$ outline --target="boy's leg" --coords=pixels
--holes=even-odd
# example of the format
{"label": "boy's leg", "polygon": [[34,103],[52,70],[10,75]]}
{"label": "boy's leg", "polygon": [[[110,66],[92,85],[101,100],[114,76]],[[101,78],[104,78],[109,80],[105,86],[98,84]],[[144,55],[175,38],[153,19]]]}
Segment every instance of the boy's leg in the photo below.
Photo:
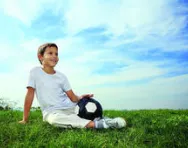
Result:
{"label": "boy's leg", "polygon": [[121,128],[126,126],[126,121],[122,118],[118,117],[113,119],[109,118],[107,118],[96,120],[93,121],[81,118],[75,114],[65,114],[66,111],[59,110],[48,114],[44,121],[46,121],[51,124],[58,127],[69,128],[73,128],[71,127],[78,128]]}
{"label": "boy's leg", "polygon": [[92,127],[92,122],[90,125],[91,120],[89,120],[81,118],[75,114],[70,114],[68,113],[64,110],[57,110],[50,113],[46,116],[45,121],[46,121],[52,125],[57,126],[55,127],[70,128],[84,128],[88,125],[88,127]]}

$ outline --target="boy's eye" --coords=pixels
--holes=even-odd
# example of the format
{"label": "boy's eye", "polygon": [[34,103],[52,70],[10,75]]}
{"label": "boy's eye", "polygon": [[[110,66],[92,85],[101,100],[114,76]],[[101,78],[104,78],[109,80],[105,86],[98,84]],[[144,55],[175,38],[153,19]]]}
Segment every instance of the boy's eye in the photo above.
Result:
{"label": "boy's eye", "polygon": [[[53,53],[51,52],[48,53],[51,55],[53,55]],[[58,53],[55,53],[56,56],[58,56]]]}

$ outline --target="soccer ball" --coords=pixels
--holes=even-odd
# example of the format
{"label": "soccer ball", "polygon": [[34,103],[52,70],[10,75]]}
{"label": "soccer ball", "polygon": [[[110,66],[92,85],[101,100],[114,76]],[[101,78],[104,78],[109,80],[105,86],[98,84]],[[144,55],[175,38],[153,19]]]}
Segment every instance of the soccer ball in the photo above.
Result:
{"label": "soccer ball", "polygon": [[92,98],[84,98],[80,100],[77,104],[75,110],[75,112],[79,117],[84,118],[90,120],[94,120],[96,118],[102,118],[102,114],[103,112],[102,107],[99,102]]}

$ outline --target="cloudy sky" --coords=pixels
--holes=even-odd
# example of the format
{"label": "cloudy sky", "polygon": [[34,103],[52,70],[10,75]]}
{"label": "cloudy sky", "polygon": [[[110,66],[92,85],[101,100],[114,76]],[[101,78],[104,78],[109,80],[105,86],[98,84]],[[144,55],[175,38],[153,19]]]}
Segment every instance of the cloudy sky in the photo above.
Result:
{"label": "cloudy sky", "polygon": [[[155,109],[162,108],[177,109],[181,108],[188,109],[188,1],[184,0],[156,0],[152,1],[148,0],[111,0],[107,1],[103,0],[42,0],[0,0],[0,26],[1,30],[0,37],[1,50],[0,55],[0,97],[15,101],[17,102],[17,106],[23,106],[27,83],[30,69],[36,66],[40,66],[36,55],[38,46],[46,42],[55,42],[59,47],[59,62],[55,69],[66,74],[70,82],[74,92],[78,94],[89,93],[94,93],[96,99],[100,101],[104,109]],[[38,106],[37,100],[35,98],[33,106]]]}

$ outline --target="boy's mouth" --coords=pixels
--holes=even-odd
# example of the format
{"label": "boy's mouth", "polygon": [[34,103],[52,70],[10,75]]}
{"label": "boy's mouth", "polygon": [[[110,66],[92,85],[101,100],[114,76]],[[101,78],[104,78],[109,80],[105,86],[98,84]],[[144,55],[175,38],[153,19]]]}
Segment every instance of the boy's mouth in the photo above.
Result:
{"label": "boy's mouth", "polygon": [[55,63],[57,63],[57,60],[49,60]]}

